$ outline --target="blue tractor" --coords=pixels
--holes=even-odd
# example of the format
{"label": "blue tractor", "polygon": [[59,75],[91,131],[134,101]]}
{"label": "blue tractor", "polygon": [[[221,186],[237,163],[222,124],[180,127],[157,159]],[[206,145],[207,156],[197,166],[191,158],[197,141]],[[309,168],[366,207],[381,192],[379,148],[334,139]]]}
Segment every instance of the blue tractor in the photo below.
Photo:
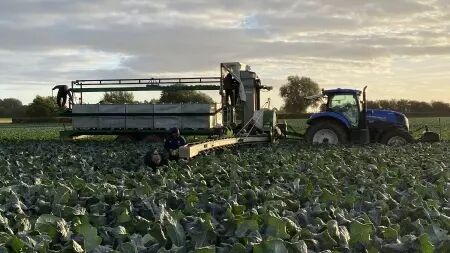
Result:
{"label": "blue tractor", "polygon": [[[395,111],[374,109],[367,109],[366,92],[366,86],[363,91],[351,89],[339,89],[323,90],[320,97],[325,98],[326,102],[321,107],[321,112],[317,113],[311,115],[307,122],[309,126],[306,132],[305,138],[307,142],[315,144],[345,144],[349,143],[358,144],[365,144],[377,142],[389,145],[403,145],[415,141],[409,131],[409,122],[407,117],[403,114]],[[428,141],[439,141],[439,136],[437,134],[427,131],[421,139],[425,139]]]}

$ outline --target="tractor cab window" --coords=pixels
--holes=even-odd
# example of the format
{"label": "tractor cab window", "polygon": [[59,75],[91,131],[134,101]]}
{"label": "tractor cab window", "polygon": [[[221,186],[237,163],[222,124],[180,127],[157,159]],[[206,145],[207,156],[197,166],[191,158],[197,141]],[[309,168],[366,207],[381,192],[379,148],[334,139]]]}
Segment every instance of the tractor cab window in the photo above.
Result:
{"label": "tractor cab window", "polygon": [[346,94],[337,94],[339,95],[334,95],[331,99],[329,103],[329,108],[330,110],[341,114],[345,116],[351,122],[352,126],[356,126],[358,125],[359,115],[359,105],[354,95]]}

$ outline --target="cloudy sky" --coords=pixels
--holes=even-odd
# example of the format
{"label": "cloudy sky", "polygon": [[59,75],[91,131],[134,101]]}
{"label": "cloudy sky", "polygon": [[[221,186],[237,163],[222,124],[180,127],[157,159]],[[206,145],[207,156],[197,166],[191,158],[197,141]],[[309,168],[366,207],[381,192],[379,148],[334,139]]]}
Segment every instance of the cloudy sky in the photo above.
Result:
{"label": "cloudy sky", "polygon": [[[309,76],[323,87],[361,87],[368,84],[371,98],[403,98],[423,100],[444,100],[450,103],[450,0],[244,0],[240,1],[208,0],[0,0],[0,98],[16,97],[28,104],[36,94],[50,95],[52,84],[67,84],[76,79],[162,77],[166,76],[183,77],[209,75],[218,76],[219,62],[238,61],[250,64],[266,85],[274,85],[274,91],[264,95],[271,97],[275,105],[279,105],[278,89],[288,75]],[[156,97],[155,93],[137,94],[138,99]]]}

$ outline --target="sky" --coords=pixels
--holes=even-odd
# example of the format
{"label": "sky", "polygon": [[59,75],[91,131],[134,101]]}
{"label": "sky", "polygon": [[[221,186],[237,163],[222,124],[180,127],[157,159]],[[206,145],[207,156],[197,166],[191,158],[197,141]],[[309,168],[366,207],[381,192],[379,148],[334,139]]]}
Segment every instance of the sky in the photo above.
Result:
{"label": "sky", "polygon": [[[49,96],[54,84],[70,84],[71,80],[84,79],[219,76],[219,62],[242,62],[250,65],[262,80],[263,84],[274,86],[274,91],[263,94],[263,99],[271,98],[272,106],[280,106],[279,88],[289,75],[308,76],[325,88],[342,87],[361,88],[368,85],[369,99],[405,98],[427,101],[442,100],[450,103],[450,0],[245,0],[239,1],[223,0],[0,0],[0,98],[15,97],[28,104],[36,95]],[[151,99],[160,95],[156,92],[134,94],[138,100]],[[98,97],[90,97],[88,102],[97,102]]]}

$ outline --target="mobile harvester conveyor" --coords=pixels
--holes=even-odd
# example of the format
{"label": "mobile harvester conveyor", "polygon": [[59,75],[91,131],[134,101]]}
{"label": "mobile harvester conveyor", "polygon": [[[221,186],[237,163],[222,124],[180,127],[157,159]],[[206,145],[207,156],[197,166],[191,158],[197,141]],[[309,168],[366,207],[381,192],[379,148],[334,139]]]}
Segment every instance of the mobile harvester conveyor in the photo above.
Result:
{"label": "mobile harvester conveyor", "polygon": [[[65,112],[64,116],[72,117],[72,130],[65,130],[60,133],[62,139],[71,139],[84,135],[117,135],[123,138],[133,140],[142,140],[149,136],[165,136],[171,127],[179,127],[181,135],[205,135],[211,138],[207,141],[193,144],[180,148],[179,153],[181,158],[191,158],[207,150],[233,145],[257,143],[268,143],[280,137],[298,136],[309,143],[328,144],[344,144],[348,143],[363,144],[378,142],[390,145],[402,145],[414,141],[410,133],[409,122],[405,115],[395,111],[367,109],[366,90],[341,89],[323,90],[323,93],[308,99],[326,99],[321,108],[321,112],[312,114],[307,122],[309,126],[305,135],[288,131],[286,123],[278,125],[275,111],[261,107],[260,90],[272,90],[271,86],[263,86],[259,77],[249,66],[236,62],[220,63],[220,77],[165,78],[86,80],[77,80],[72,82],[72,94],[80,102],[70,104],[71,111]],[[83,104],[83,93],[122,91],[182,91],[184,90],[217,90],[221,96],[221,105],[188,103],[184,104]],[[240,103],[229,105],[224,90],[224,78],[229,72],[239,85]],[[439,141],[439,135],[427,130],[419,141]],[[250,124],[263,134],[251,135],[252,131],[241,131]],[[241,134],[230,138],[223,138],[227,129]]]}
{"label": "mobile harvester conveyor", "polygon": [[[120,139],[143,140],[150,136],[166,136],[170,128],[178,127],[182,135],[208,136],[222,138],[206,142],[203,146],[214,148],[236,144],[269,142],[276,126],[276,113],[272,110],[261,108],[260,90],[271,90],[272,87],[262,85],[260,79],[256,73],[250,70],[249,66],[236,62],[220,63],[220,76],[214,77],[164,78],[132,79],[78,80],[72,82],[71,92],[74,98],[70,103],[71,110],[62,115],[72,118],[72,129],[61,131],[60,135],[62,139],[72,139],[87,135],[118,135]],[[221,104],[200,104],[196,103],[162,104],[84,104],[86,93],[124,91],[140,92],[145,91],[185,91],[187,90],[217,90],[221,96]],[[232,105],[228,103],[223,84],[223,79],[229,72],[239,85],[241,95],[238,103]],[[264,133],[258,136],[243,136],[236,138],[223,138],[226,130],[239,131],[253,119],[252,124]],[[181,153],[192,155],[195,150],[202,150],[195,145],[191,145],[189,150]]]}

